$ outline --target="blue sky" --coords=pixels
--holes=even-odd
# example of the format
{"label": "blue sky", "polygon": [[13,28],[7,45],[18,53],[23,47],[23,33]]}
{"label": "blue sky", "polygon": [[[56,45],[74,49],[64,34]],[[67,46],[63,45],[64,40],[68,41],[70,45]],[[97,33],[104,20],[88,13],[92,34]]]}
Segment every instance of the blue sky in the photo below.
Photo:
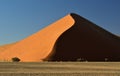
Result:
{"label": "blue sky", "polygon": [[55,21],[72,12],[72,13],[76,13],[84,17],[102,27],[115,34],[120,35],[120,0],[0,0],[0,45],[5,44],[6,44],[18,41],[38,31],[49,24],[50,24]]}

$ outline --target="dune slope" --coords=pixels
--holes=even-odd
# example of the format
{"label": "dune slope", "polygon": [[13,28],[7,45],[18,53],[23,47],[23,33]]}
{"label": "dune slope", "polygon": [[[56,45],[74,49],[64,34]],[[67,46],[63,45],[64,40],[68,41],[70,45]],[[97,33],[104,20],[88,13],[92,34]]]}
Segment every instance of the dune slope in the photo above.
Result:
{"label": "dune slope", "polygon": [[0,46],[0,52],[2,52],[7,49],[13,46],[14,45],[16,44],[14,43],[10,44],[7,44]]}
{"label": "dune slope", "polygon": [[12,47],[9,47],[11,48],[5,50],[5,51],[0,53],[0,60],[11,60],[11,58],[16,57],[20,58],[21,60],[21,61],[25,62],[40,61],[46,57],[50,54],[56,41],[61,34],[68,29],[74,24],[74,19],[69,15],[68,15],[63,18],[57,21],[41,30],[34,34],[18,42]]}

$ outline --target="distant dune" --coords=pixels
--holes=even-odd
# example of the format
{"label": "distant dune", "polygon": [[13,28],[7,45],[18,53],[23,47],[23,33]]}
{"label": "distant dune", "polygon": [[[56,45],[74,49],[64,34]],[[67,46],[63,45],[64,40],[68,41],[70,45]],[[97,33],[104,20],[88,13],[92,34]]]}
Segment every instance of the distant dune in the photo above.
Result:
{"label": "distant dune", "polygon": [[109,60],[110,61],[120,61],[120,38],[103,29],[95,24],[91,22],[76,14],[71,13],[71,14],[68,15],[64,17],[50,25],[46,27],[32,35],[14,44],[14,46],[11,46],[5,49],[4,48],[6,47],[0,47],[0,50],[3,49],[5,50],[0,52],[0,60],[11,60],[11,58],[16,57],[20,58],[22,62],[37,62],[45,60],[54,61],[76,61],[77,59],[81,59],[89,61],[105,61],[105,59]]}

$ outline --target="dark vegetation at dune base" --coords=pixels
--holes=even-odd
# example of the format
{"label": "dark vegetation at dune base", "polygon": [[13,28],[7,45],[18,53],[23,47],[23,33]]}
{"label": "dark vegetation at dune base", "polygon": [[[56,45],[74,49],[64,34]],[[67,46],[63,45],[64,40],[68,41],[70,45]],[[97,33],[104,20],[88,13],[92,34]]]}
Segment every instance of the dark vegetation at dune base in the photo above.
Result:
{"label": "dark vegetation at dune base", "polygon": [[20,62],[20,59],[17,57],[13,57],[12,60],[12,62]]}

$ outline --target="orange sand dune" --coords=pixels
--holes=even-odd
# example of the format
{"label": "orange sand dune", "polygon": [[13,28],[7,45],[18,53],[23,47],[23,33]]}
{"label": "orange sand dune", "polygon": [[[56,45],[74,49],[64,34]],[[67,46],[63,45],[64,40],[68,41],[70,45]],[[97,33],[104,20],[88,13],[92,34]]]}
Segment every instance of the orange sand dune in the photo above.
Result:
{"label": "orange sand dune", "polygon": [[7,48],[4,52],[0,53],[0,59],[8,60],[12,60],[10,59],[14,57],[18,57],[22,60],[20,61],[40,61],[50,54],[57,39],[62,33],[71,27],[74,23],[74,22],[73,18],[69,15],[65,16],[65,17],[50,25],[42,30],[41,30],[38,32],[30,36],[29,37],[22,40],[17,43],[12,47],[8,49]]}
{"label": "orange sand dune", "polygon": [[91,22],[76,14],[74,14],[72,13],[57,21],[43,29],[32,35],[18,42],[17,43],[1,52],[0,53],[0,60],[11,60],[11,58],[16,57],[20,58],[22,62],[36,62],[44,60],[59,61],[76,61],[76,60],[81,58],[88,61],[103,61],[107,58],[110,61],[120,61],[120,38],[103,29],[95,24]]}

